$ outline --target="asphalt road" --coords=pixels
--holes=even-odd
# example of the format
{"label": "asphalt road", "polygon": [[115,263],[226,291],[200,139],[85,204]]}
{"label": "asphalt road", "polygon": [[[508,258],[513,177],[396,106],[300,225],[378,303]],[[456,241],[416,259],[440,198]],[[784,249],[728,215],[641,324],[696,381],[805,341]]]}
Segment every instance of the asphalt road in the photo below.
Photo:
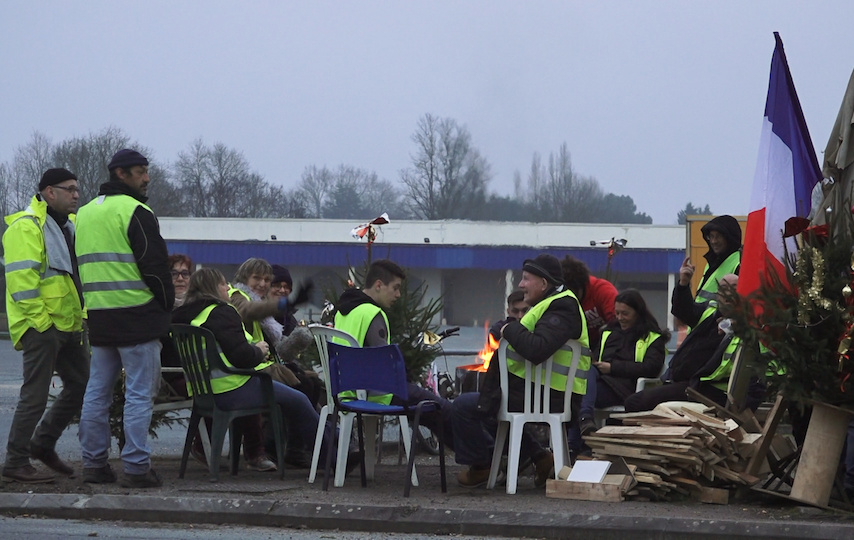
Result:
{"label": "asphalt road", "polygon": [[[353,532],[276,529],[256,527],[181,525],[162,525],[147,523],[136,523],[42,519],[34,518],[12,518],[0,517],[0,540],[60,538],[71,540],[82,540],[96,537],[103,539],[151,539],[166,540],[189,539],[220,540],[303,540],[318,539],[341,540],[357,540],[367,537],[379,540],[426,540],[449,537],[432,535],[376,533]],[[475,540],[483,537],[465,536],[453,536],[457,540]]]}

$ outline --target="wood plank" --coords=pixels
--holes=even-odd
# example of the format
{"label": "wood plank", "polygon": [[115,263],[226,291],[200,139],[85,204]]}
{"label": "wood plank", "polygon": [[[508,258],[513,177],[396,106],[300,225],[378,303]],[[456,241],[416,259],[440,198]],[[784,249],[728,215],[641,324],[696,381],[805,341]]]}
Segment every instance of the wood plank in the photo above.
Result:
{"label": "wood plank", "polygon": [[624,499],[624,495],[620,485],[599,483],[573,482],[561,480],[548,479],[546,485],[546,496],[550,498],[555,498],[577,500],[585,500],[605,502],[620,502]]}
{"label": "wood plank", "polygon": [[686,477],[673,475],[668,478],[671,482],[678,484],[684,485],[689,487],[698,489],[703,487],[700,483],[695,480]]}
{"label": "wood plank", "polygon": [[672,452],[662,450],[650,449],[648,453],[655,455],[663,456],[673,461],[693,464],[702,467],[704,463],[701,459],[695,456],[691,455]]}
{"label": "wood plank", "polygon": [[695,446],[686,439],[678,439],[684,443],[680,444],[667,442],[663,442],[657,439],[635,439],[608,437],[600,437],[597,435],[590,435],[583,438],[588,445],[593,446],[601,446],[605,444],[610,444],[629,445],[639,447],[646,447],[669,448],[687,451],[692,449],[697,450],[702,450]]}
{"label": "wood plank", "polygon": [[778,395],[773,406],[766,422],[762,429],[760,442],[755,452],[751,457],[747,467],[745,473],[749,475],[756,476],[760,472],[778,425],[785,411],[784,400],[782,395]]}
{"label": "wood plank", "polygon": [[700,413],[695,412],[688,409],[686,409],[682,412],[687,416],[696,420],[700,422],[701,424],[719,429],[726,429],[726,423],[716,418]]}
{"label": "wood plank", "polygon": [[688,427],[644,427],[622,426],[606,426],[597,430],[596,434],[602,436],[647,438],[664,437],[671,437],[684,438],[691,434],[694,428]]}

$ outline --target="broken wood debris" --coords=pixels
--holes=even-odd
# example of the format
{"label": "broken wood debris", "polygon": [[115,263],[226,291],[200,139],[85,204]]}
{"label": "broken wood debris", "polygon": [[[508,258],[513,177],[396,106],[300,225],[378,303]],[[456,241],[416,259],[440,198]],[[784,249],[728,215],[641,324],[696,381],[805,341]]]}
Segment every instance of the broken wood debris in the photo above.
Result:
{"label": "broken wood debris", "polygon": [[622,420],[623,426],[606,426],[585,437],[585,442],[592,450],[594,459],[611,460],[621,458],[638,468],[634,474],[638,486],[624,493],[626,499],[649,500],[668,500],[673,492],[688,494],[702,502],[724,504],[728,501],[728,490],[740,486],[751,486],[757,482],[755,460],[769,444],[755,419],[750,415],[721,414],[721,407],[709,407],[702,409],[674,405],[645,412],[614,414],[610,417]]}

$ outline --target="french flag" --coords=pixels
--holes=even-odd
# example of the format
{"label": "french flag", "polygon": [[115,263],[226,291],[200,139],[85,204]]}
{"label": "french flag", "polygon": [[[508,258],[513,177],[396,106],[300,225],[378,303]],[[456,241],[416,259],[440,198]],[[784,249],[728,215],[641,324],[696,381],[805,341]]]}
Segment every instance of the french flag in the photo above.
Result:
{"label": "french flag", "polygon": [[[822,176],[787,62],[780,36],[775,32],[776,45],[771,64],[770,79],[755,171],[738,283],[738,292],[743,296],[757,289],[769,271],[773,271],[785,278],[783,232],[786,220],[794,216],[805,217],[809,214],[812,189]],[[787,247],[791,254],[796,248],[791,238]]]}

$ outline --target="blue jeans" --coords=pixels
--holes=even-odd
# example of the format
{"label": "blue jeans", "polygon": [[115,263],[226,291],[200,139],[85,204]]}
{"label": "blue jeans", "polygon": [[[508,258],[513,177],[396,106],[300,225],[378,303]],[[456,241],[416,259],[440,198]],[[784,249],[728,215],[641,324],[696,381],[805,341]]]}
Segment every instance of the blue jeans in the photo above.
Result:
{"label": "blue jeans", "polygon": [[109,411],[113,396],[113,388],[123,368],[125,373],[125,400],[123,416],[125,441],[121,455],[124,473],[137,475],[146,473],[150,468],[151,449],[148,445],[148,432],[151,422],[153,401],[160,387],[160,359],[161,341],[155,340],[135,345],[115,347],[109,346],[92,346],[90,376],[83,402],[79,431],[79,439],[81,444],[84,468],[99,468],[105,465],[109,456],[111,435],[109,421]]}
{"label": "blue jeans", "polygon": [[[282,415],[288,431],[288,448],[296,447],[307,448],[307,444],[314,441],[319,421],[319,415],[305,394],[300,391],[273,380],[273,388],[276,402],[282,410]],[[262,403],[261,383],[259,378],[253,377],[242,386],[234,390],[216,395],[215,399],[217,406],[224,410],[233,410],[260,407]],[[324,448],[328,446],[329,432],[328,427],[324,440]]]}

